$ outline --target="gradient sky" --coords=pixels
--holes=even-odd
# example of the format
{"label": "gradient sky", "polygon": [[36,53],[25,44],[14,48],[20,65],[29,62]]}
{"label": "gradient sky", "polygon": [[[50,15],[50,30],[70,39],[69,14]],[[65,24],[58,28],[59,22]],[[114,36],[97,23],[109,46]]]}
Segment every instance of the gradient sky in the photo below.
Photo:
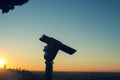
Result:
{"label": "gradient sky", "polygon": [[39,41],[39,38],[44,34],[49,35],[47,36],[53,37],[74,48],[78,51],[75,54],[71,55],[65,53],[61,51],[60,50],[54,62],[54,71],[116,71],[120,71],[120,0],[30,0],[28,3],[22,6],[17,6],[14,10],[9,12],[10,13],[4,14],[0,13],[0,57],[5,59],[8,68],[16,68],[21,67],[22,69],[33,70],[40,70],[44,71],[45,65],[43,56],[44,54],[43,49],[45,45],[44,43]]}

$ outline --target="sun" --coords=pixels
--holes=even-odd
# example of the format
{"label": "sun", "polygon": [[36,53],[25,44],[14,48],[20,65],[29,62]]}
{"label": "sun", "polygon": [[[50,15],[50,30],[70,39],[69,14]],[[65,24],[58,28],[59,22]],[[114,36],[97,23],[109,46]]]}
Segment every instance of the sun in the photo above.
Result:
{"label": "sun", "polygon": [[0,58],[0,68],[3,68],[5,64],[5,63],[4,59]]}

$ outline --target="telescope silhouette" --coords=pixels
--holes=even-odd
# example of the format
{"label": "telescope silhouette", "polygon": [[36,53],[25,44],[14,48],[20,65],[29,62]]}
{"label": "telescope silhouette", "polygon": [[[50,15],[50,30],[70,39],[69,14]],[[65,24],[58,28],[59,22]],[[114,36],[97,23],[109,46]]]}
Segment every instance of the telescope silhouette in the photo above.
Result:
{"label": "telescope silhouette", "polygon": [[43,51],[45,52],[44,57],[44,58],[46,61],[45,60],[46,65],[45,78],[45,80],[52,80],[53,66],[53,60],[54,60],[56,56],[58,51],[61,50],[71,55],[76,52],[76,50],[66,45],[55,39],[51,37],[49,37],[45,35],[43,35],[39,40],[47,44],[47,46],[45,46]]}

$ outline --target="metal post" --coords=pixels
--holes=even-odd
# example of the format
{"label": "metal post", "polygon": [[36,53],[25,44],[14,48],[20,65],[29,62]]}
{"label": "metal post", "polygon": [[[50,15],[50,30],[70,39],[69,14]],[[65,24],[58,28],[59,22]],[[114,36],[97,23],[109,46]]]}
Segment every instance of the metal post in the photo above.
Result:
{"label": "metal post", "polygon": [[45,80],[52,80],[53,68],[53,61],[47,61],[46,59],[45,63],[46,65],[45,76]]}

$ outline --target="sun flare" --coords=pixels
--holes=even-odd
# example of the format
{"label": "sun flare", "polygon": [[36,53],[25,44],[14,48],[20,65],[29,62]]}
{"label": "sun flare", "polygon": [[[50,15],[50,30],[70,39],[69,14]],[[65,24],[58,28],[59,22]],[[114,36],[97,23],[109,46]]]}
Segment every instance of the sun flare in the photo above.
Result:
{"label": "sun flare", "polygon": [[0,58],[0,68],[3,68],[5,64],[5,63],[4,59]]}

